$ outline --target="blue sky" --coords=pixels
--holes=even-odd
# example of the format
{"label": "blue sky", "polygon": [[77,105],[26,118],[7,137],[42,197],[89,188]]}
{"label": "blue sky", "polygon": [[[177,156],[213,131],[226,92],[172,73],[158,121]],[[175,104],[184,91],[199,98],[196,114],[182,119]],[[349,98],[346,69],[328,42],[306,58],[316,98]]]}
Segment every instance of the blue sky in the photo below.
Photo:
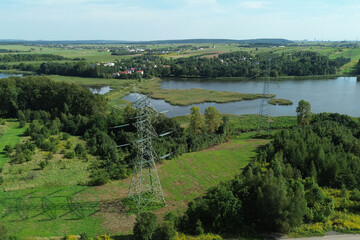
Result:
{"label": "blue sky", "polygon": [[321,40],[360,40],[360,1],[350,0],[261,0],[257,1],[227,0],[88,0],[0,0],[0,39],[53,40],[92,40],[96,39],[113,40],[153,40],[205,38],[248,39],[255,38],[286,38],[292,40],[314,39]]}

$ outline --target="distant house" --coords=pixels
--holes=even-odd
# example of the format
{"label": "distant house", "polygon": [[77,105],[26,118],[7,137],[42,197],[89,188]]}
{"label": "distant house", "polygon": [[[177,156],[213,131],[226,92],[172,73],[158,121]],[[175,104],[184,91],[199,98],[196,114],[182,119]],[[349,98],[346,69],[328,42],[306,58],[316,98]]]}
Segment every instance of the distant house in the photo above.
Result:
{"label": "distant house", "polygon": [[172,67],[169,65],[163,65],[163,67],[168,68]]}
{"label": "distant house", "polygon": [[144,74],[144,71],[140,70],[136,71],[136,72],[142,75]]}
{"label": "distant house", "polygon": [[136,68],[131,68],[128,70],[132,73],[135,72]]}
{"label": "distant house", "polygon": [[107,67],[111,67],[115,66],[115,63],[109,62],[111,63],[105,63],[104,66]]}
{"label": "distant house", "polygon": [[120,72],[120,74],[131,74],[132,72],[127,70],[125,71]]}

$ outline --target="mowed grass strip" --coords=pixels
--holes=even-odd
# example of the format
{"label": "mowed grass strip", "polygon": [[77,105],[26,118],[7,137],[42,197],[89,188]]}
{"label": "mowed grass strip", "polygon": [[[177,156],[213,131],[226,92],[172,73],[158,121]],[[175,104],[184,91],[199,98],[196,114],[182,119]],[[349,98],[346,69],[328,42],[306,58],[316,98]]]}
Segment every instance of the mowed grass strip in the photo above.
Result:
{"label": "mowed grass strip", "polygon": [[4,135],[0,137],[0,168],[3,168],[8,158],[5,154],[3,150],[6,145],[10,145],[14,147],[20,140],[20,138],[24,133],[26,129],[26,127],[22,128],[18,128],[18,124],[15,124],[11,123],[12,125]]}
{"label": "mowed grass strip", "polygon": [[258,139],[253,139],[249,137],[255,133],[247,133],[238,138],[217,146],[211,147],[203,151],[185,154],[175,159],[166,162],[160,166],[158,171],[167,200],[169,206],[186,206],[186,203],[205,192],[208,188],[216,185],[222,181],[227,180],[234,176],[241,171],[256,154],[257,147],[266,144],[270,140]]}

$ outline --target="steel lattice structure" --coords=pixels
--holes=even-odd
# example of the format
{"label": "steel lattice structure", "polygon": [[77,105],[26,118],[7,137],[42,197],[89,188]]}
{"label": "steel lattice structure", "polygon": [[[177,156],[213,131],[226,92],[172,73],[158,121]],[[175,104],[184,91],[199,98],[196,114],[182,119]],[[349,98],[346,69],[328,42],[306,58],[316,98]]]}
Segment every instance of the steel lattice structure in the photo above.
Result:
{"label": "steel lattice structure", "polygon": [[152,139],[158,136],[151,124],[151,116],[158,113],[152,106],[148,97],[139,93],[134,89],[135,93],[140,97],[134,103],[134,107],[136,110],[136,123],[134,124],[137,130],[137,139],[135,143],[137,150],[136,162],[134,167],[135,171],[132,177],[129,189],[128,197],[134,200],[138,208],[139,213],[146,206],[152,203],[156,203],[166,205],[164,196],[159,177],[156,169],[155,160],[159,159],[159,158],[153,149],[152,143]]}
{"label": "steel lattice structure", "polygon": [[261,101],[259,113],[259,120],[258,125],[257,134],[259,134],[263,131],[270,132],[270,126],[271,122],[270,115],[270,104],[268,103],[268,99],[264,97],[269,96],[270,92],[270,86],[271,82],[270,79],[271,59],[269,59],[269,64],[268,69],[267,78],[263,83],[263,90],[262,95],[263,93],[263,98],[261,98]]}

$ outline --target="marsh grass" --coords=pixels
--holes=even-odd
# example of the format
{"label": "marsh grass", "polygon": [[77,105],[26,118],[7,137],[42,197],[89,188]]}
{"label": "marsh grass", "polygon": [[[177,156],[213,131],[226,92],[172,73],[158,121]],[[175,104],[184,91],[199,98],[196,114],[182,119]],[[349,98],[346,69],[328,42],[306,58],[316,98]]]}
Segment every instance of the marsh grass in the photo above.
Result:
{"label": "marsh grass", "polygon": [[293,103],[292,101],[285,99],[269,99],[268,102],[269,104],[276,105],[292,105]]}
{"label": "marsh grass", "polygon": [[247,100],[252,100],[260,98],[271,98],[276,96],[272,94],[267,95],[259,94],[250,94],[234,92],[221,91],[217,91],[197,88],[195,89],[161,89],[159,84],[157,80],[147,80],[144,84],[140,85],[140,91],[144,94],[151,95],[151,98],[158,99],[162,99],[169,103],[173,105],[186,106],[199,103],[210,102],[222,103],[238,101]]}

